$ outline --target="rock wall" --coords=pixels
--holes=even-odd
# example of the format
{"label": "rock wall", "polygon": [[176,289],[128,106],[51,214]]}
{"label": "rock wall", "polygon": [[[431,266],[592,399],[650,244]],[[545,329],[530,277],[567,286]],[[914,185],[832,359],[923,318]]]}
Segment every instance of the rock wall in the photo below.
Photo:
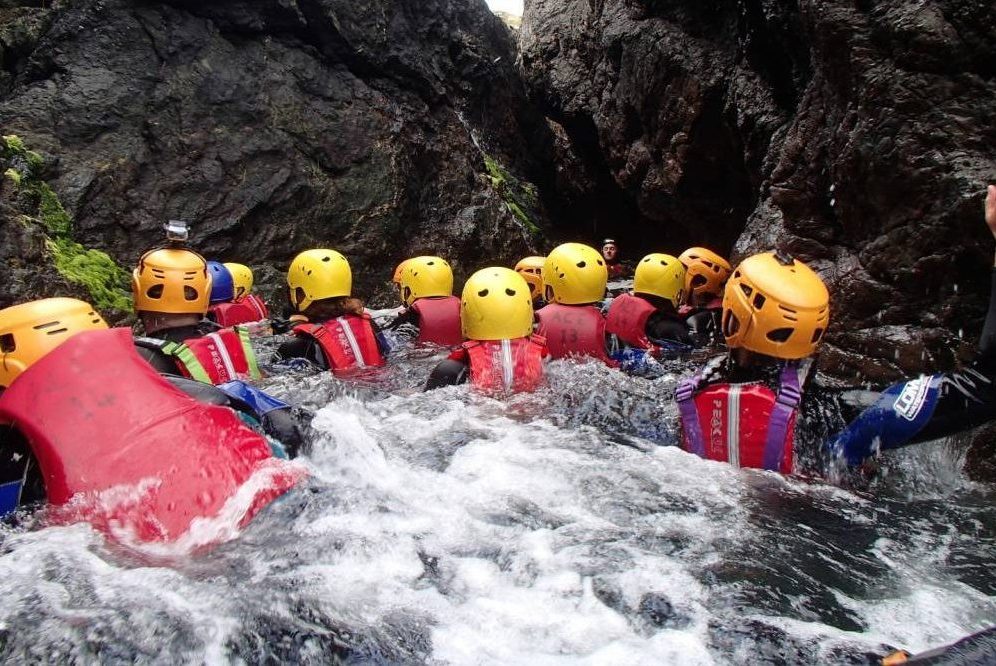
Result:
{"label": "rock wall", "polygon": [[[547,126],[528,104],[515,68],[515,45],[510,31],[478,0],[250,0],[225,2],[101,0],[75,0],[52,3],[0,3],[0,134],[15,134],[47,160],[49,181],[74,219],[73,236],[85,245],[106,249],[121,265],[130,266],[142,250],[162,239],[161,224],[169,218],[188,219],[194,226],[194,245],[208,256],[282,270],[297,251],[315,246],[336,246],[352,260],[358,293],[368,295],[384,284],[397,260],[416,252],[441,252],[466,271],[491,261],[511,261],[535,247],[546,216],[528,179],[543,179]],[[34,293],[5,293],[0,305]]]}
{"label": "rock wall", "polygon": [[693,242],[740,256],[778,246],[812,263],[829,282],[833,298],[833,323],[823,362],[838,373],[882,380],[925,368],[950,366],[978,333],[988,296],[993,246],[980,214],[985,185],[996,177],[996,18],[990,2],[975,0],[929,0],[909,2],[794,0],[527,0],[520,40],[520,67],[532,97],[556,125],[559,155],[578,165],[557,183],[578,227],[623,237],[637,253],[653,248],[677,252]]}

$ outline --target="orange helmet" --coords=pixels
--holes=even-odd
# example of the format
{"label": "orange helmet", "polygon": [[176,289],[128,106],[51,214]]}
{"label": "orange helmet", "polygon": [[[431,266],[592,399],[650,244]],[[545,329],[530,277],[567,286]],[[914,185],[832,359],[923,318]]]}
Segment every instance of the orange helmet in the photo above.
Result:
{"label": "orange helmet", "polygon": [[539,256],[529,256],[520,260],[515,266],[514,270],[522,276],[528,284],[531,296],[534,301],[543,295],[543,284],[542,273],[545,257]]}
{"label": "orange helmet", "polygon": [[725,284],[732,270],[728,261],[719,255],[706,248],[700,247],[693,247],[685,250],[678,258],[686,268],[685,285],[686,296],[692,303],[721,295]]}
{"label": "orange helmet", "polygon": [[148,251],[142,256],[132,274],[132,287],[135,310],[177,314],[204,314],[208,311],[212,282],[205,259],[200,255],[188,249],[172,248],[161,248]]}
{"label": "orange helmet", "polygon": [[829,322],[829,295],[826,287],[818,275],[805,264],[781,253],[769,252],[748,257],[736,268],[726,286],[723,301],[722,328],[728,346],[788,360],[805,358],[813,354],[821,341]]}
{"label": "orange helmet", "polygon": [[70,298],[48,298],[6,308],[0,311],[0,386],[5,388],[34,363],[72,336],[82,331],[109,328],[101,316],[86,302]]}

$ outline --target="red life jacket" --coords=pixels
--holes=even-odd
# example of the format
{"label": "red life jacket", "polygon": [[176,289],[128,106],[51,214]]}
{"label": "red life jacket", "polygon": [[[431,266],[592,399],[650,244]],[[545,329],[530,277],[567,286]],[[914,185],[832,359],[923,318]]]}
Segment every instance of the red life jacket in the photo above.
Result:
{"label": "red life jacket", "polygon": [[534,391],[541,383],[544,376],[543,359],[547,354],[546,344],[542,336],[535,335],[528,337],[494,341],[470,341],[463,343],[462,348],[450,358],[456,358],[464,354],[470,369],[470,381],[475,388],[490,394],[503,394]]}
{"label": "red life jacket", "polygon": [[[273,458],[267,441],[244,425],[231,409],[196,402],[166,381],[136,353],[129,330],[122,328],[79,333],[39,360],[0,396],[0,424],[11,425],[26,437],[39,464],[49,502],[54,505],[72,504],[53,514],[58,521],[87,520],[99,528],[136,537],[143,541],[176,541],[198,520],[211,519],[235,509],[242,525],[261,508],[294,485],[301,476],[300,469]],[[242,486],[256,472],[266,475],[266,483]]]}
{"label": "red life jacket", "polygon": [[606,352],[605,337],[606,322],[604,317],[596,307],[588,305],[567,305],[552,303],[535,312],[539,322],[538,333],[546,339],[551,358],[557,359],[572,356],[586,356],[596,358],[612,366],[612,364]]}
{"label": "red life jacket", "polygon": [[446,346],[452,346],[460,344],[463,340],[460,313],[460,299],[455,296],[433,298],[422,298],[415,300],[411,307],[417,313],[419,320],[419,334],[415,342],[422,343],[433,343]]}
{"label": "red life jacket", "polygon": [[708,459],[727,462],[737,467],[756,468],[791,473],[793,466],[794,425],[801,396],[800,381],[800,363],[787,361],[781,370],[778,394],[764,384],[739,384],[717,383],[698,390],[699,376],[684,380],[679,385],[676,396],[682,423],[682,445],[686,450]]}
{"label": "red life jacket", "polygon": [[385,362],[380,352],[369,314],[359,315],[350,314],[319,324],[302,324],[292,328],[295,335],[312,337],[320,346],[329,365],[329,369],[337,374],[347,374],[365,368],[383,366]]}
{"label": "red life jacket", "polygon": [[646,300],[633,294],[622,294],[614,299],[611,304],[606,319],[606,330],[615,335],[627,345],[643,349],[651,349],[653,345],[646,335],[646,325],[649,318],[657,309]]}
{"label": "red life jacket", "polygon": [[179,370],[185,376],[195,380],[216,385],[235,380],[258,379],[262,376],[257,364],[256,357],[250,342],[248,331],[242,328],[220,330],[200,337],[186,339],[182,344],[154,338],[139,338],[135,341],[144,346],[156,348],[175,359]]}
{"label": "red life jacket", "polygon": [[238,301],[214,304],[209,309],[210,317],[222,327],[226,328],[242,324],[252,323],[268,319],[268,311],[264,301],[254,294],[250,294],[244,298]]}

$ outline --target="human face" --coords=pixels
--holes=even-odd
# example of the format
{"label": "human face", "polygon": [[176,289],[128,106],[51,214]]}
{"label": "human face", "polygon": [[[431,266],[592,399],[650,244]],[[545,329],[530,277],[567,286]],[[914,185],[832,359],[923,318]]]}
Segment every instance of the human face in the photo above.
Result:
{"label": "human face", "polygon": [[615,259],[617,254],[617,248],[614,243],[610,243],[602,246],[602,255],[606,260],[611,261]]}

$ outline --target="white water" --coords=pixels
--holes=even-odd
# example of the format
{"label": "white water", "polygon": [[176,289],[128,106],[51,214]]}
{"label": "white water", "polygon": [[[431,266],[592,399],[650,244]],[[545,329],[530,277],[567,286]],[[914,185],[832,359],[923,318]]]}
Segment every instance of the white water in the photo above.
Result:
{"label": "white water", "polygon": [[500,403],[456,387],[425,394],[417,391],[435,359],[414,352],[380,379],[349,387],[328,376],[274,378],[268,387],[277,394],[316,407],[314,448],[300,460],[312,474],[308,481],[262,512],[237,539],[205,554],[138,553],[113,545],[87,526],[4,531],[0,565],[0,652],[6,661],[262,662],[267,659],[324,663],[338,657],[352,663],[648,664],[854,662],[893,644],[918,651],[996,623],[996,513],[993,489],[973,485],[962,477],[958,455],[934,444],[892,461],[878,485],[862,493],[707,462],[658,443],[671,440],[670,376],[654,382],[627,378],[601,367],[557,362],[550,366],[551,388]]}

